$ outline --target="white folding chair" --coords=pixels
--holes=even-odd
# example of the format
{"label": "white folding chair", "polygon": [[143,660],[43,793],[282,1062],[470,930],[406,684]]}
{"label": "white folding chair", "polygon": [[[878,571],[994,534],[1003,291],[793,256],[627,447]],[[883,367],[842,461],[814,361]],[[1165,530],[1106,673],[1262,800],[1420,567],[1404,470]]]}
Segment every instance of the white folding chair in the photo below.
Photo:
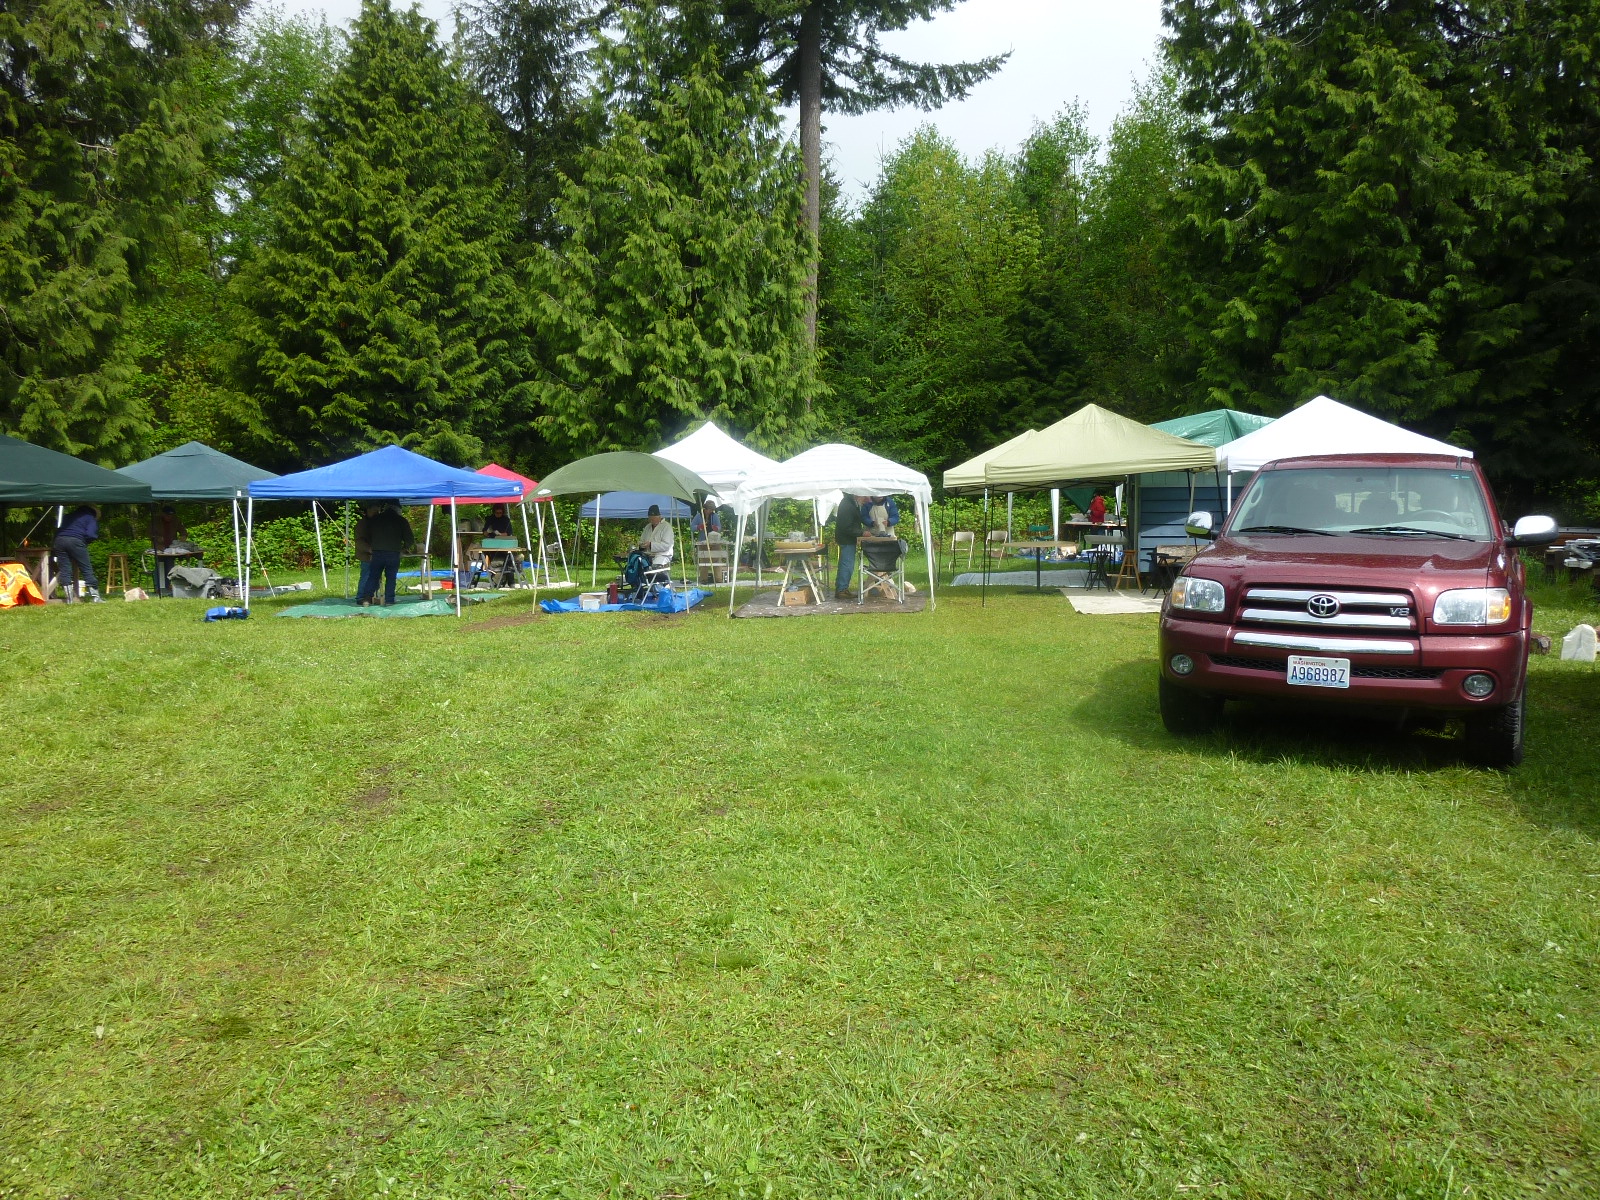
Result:
{"label": "white folding chair", "polygon": [[974,531],[958,530],[953,533],[951,547],[952,563],[961,546],[965,546],[967,551],[966,566],[970,569],[973,555],[975,551],[976,540]]}

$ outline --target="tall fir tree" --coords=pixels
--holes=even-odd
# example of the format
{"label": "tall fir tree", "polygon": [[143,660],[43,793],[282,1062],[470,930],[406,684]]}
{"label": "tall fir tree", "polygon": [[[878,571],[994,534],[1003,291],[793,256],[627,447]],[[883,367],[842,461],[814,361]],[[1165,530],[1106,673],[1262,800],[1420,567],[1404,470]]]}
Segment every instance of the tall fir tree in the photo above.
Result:
{"label": "tall fir tree", "polygon": [[[821,117],[824,109],[849,114],[912,104],[925,110],[965,97],[972,87],[999,69],[1009,55],[993,56],[971,62],[942,64],[912,62],[883,48],[878,35],[903,29],[954,7],[960,0],[723,0],[727,35],[736,49],[735,64],[755,64],[768,71],[783,103],[798,105],[805,192],[805,219],[813,238],[820,238],[822,165]],[[815,345],[818,268],[814,263],[808,278],[808,336]]]}
{"label": "tall fir tree", "polygon": [[1175,366],[1193,405],[1227,403],[1273,413],[1322,391],[1477,447],[1503,482],[1524,484],[1592,469],[1600,428],[1600,364],[1597,358],[1595,160],[1600,148],[1600,58],[1594,54],[1600,7],[1596,0],[1446,0],[1402,5],[1370,0],[1171,0],[1167,8],[1170,50],[1194,124],[1175,259],[1185,278],[1183,300],[1189,355]]}
{"label": "tall fir tree", "polygon": [[594,0],[468,0],[457,11],[467,74],[498,114],[512,160],[509,174],[517,189],[523,241],[549,244],[560,239],[553,212],[563,177],[573,173],[578,154],[593,137],[592,114],[584,104],[590,50],[598,21]]}
{"label": "tall fir tree", "polygon": [[486,107],[473,96],[435,38],[435,26],[414,9],[397,13],[387,0],[365,0],[343,61],[323,94],[314,97],[309,135],[285,154],[282,182],[269,193],[271,223],[264,244],[238,275],[238,293],[249,318],[241,333],[240,369],[246,385],[261,395],[276,430],[308,458],[327,458],[395,441],[452,459],[476,455],[479,441],[500,436],[505,410],[525,376],[525,306],[505,260],[514,223],[504,187],[490,174],[496,147]]}
{"label": "tall fir tree", "polygon": [[12,0],[0,8],[0,314],[0,428],[35,442],[111,462],[125,461],[142,450],[151,425],[120,337],[127,305],[152,285],[152,247],[181,220],[184,206],[203,202],[210,183],[204,148],[215,127],[202,78],[226,41],[239,7],[233,0]]}
{"label": "tall fir tree", "polygon": [[580,160],[580,176],[567,184],[556,211],[570,233],[560,250],[541,253],[530,262],[543,355],[540,429],[563,452],[649,448],[698,417],[726,422],[771,453],[794,449],[807,433],[807,410],[818,389],[804,330],[806,273],[812,242],[803,225],[798,160],[781,133],[773,99],[755,74],[725,82],[715,47],[703,48],[681,78],[662,77],[659,64],[676,60],[675,31],[650,11],[627,17],[625,39],[601,44],[601,96],[609,101],[610,126]]}

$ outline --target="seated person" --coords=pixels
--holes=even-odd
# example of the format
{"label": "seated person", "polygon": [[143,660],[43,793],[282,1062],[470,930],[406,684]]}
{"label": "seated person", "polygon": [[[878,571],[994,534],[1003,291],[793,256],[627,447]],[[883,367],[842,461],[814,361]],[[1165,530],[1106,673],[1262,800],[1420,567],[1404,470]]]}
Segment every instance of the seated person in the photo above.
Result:
{"label": "seated person", "polygon": [[720,516],[713,500],[707,498],[692,520],[692,532],[704,541],[705,533],[712,532],[721,533]]}
{"label": "seated person", "polygon": [[879,496],[871,496],[861,507],[863,522],[870,534],[880,536],[893,536],[899,521],[899,512],[897,504],[893,497]]}
{"label": "seated person", "polygon": [[481,532],[485,537],[508,538],[514,537],[512,523],[507,512],[507,507],[502,504],[496,504],[491,507],[490,515],[484,520]]}
{"label": "seated person", "polygon": [[652,565],[661,566],[671,562],[674,548],[674,537],[671,525],[663,520],[659,505],[652,504],[648,511],[648,521],[641,534],[637,549],[650,557]]}

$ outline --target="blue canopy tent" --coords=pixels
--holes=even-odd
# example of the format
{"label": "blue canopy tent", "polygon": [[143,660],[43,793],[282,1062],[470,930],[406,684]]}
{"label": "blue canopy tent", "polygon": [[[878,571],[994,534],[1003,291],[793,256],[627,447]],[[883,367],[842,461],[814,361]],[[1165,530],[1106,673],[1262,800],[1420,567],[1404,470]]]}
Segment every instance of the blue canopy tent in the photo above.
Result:
{"label": "blue canopy tent", "polygon": [[[388,446],[357,457],[320,468],[248,483],[249,501],[246,521],[245,598],[248,607],[248,580],[253,548],[253,504],[255,499],[398,499],[401,503],[428,505],[430,533],[434,498],[449,498],[451,513],[451,554],[454,579],[459,582],[456,499],[479,501],[523,493],[521,483],[450,467],[397,446]],[[460,587],[454,587],[456,615],[461,612]]]}

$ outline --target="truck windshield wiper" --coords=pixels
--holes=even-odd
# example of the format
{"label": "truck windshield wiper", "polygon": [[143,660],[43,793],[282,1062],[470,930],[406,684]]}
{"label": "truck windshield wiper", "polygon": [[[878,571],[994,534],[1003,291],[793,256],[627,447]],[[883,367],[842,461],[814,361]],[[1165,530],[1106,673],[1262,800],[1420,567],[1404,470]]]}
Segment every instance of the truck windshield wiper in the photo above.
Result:
{"label": "truck windshield wiper", "polygon": [[1410,526],[1392,524],[1357,528],[1348,531],[1357,534],[1390,534],[1400,536],[1420,536],[1435,537],[1456,540],[1474,540],[1469,535]]}
{"label": "truck windshield wiper", "polygon": [[1256,525],[1233,530],[1234,533],[1268,533],[1291,534],[1311,534],[1327,536],[1336,536],[1330,531],[1326,530],[1274,524],[1272,525]]}

